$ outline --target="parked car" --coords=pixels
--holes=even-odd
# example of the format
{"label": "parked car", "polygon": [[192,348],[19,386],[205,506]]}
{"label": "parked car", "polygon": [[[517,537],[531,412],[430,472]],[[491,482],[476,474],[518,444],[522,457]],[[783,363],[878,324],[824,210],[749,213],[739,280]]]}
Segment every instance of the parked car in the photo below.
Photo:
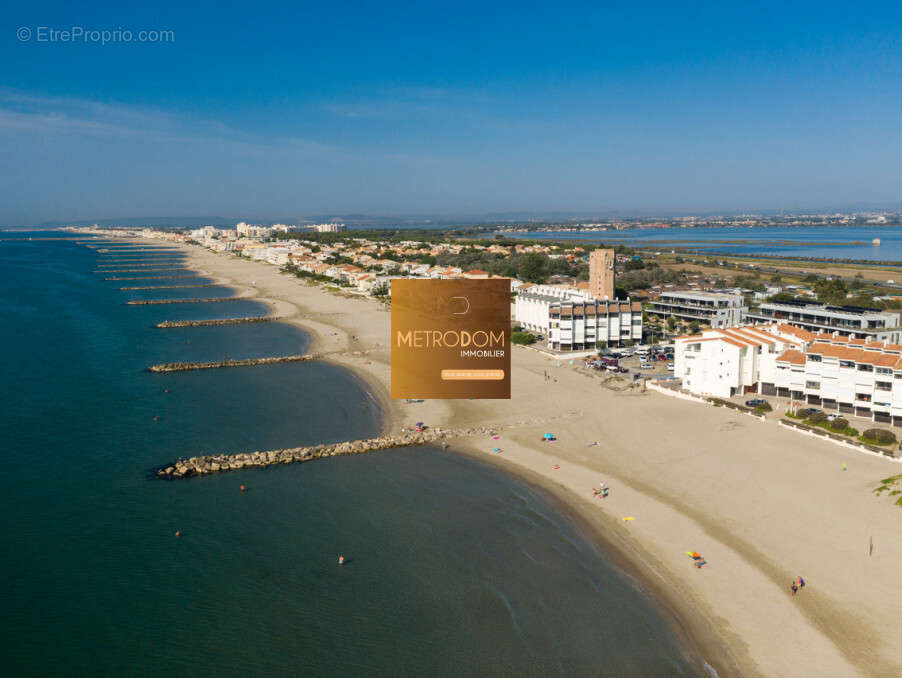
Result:
{"label": "parked car", "polygon": [[660,361],[664,361],[668,360],[668,357],[664,354],[663,353],[657,355],[657,360]]}
{"label": "parked car", "polygon": [[674,371],[675,368],[674,363],[671,362],[667,364],[667,370],[670,371]]}
{"label": "parked car", "polygon": [[809,417],[814,414],[822,412],[822,410],[815,408],[802,408],[797,411],[797,415],[805,417]]}
{"label": "parked car", "polygon": [[836,420],[837,419],[842,417],[842,415],[838,413],[832,413],[827,415],[826,420],[830,422],[832,422]]}
{"label": "parked car", "polygon": [[747,407],[755,408],[761,406],[769,404],[767,400],[762,398],[755,398],[744,402]]}

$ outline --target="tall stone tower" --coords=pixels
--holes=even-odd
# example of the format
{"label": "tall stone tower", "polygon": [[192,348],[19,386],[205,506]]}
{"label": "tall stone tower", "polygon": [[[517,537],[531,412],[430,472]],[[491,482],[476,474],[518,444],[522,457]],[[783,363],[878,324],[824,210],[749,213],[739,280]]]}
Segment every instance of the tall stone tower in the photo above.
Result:
{"label": "tall stone tower", "polygon": [[590,253],[589,292],[595,299],[615,299],[615,274],[614,270],[615,260],[614,250],[608,249],[595,249]]}

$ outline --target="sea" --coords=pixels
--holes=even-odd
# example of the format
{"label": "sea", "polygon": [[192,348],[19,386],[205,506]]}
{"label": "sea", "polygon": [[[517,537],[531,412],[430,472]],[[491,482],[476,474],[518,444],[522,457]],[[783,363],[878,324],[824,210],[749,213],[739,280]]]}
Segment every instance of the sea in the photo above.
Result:
{"label": "sea", "polygon": [[380,405],[359,379],[335,366],[318,362],[160,374],[145,371],[151,363],[304,353],[311,339],[293,326],[277,323],[170,329],[154,328],[159,321],[264,315],[267,310],[256,301],[129,306],[128,299],[203,298],[233,294],[228,288],[206,287],[163,290],[119,290],[123,286],[203,284],[209,278],[113,281],[106,277],[167,275],[163,273],[95,273],[103,254],[69,240],[24,240],[53,234],[17,232],[0,241],[0,297],[3,301],[0,430],[4,482],[0,495],[3,547],[2,665],[5,676],[58,676],[697,676],[700,671],[678,642],[664,613],[613,556],[544,491],[473,458],[432,448],[409,448],[175,481],[157,479],[152,470],[178,458],[202,453],[251,451],[362,438],[381,431]]}
{"label": "sea", "polygon": [[[674,249],[685,249],[705,253],[741,255],[800,257],[824,259],[849,259],[876,262],[902,262],[902,226],[874,226],[783,227],[718,227],[625,229],[602,231],[555,231],[500,233],[507,238],[522,238],[536,240],[575,241],[658,248],[665,252]],[[879,245],[873,242],[879,238]]]}

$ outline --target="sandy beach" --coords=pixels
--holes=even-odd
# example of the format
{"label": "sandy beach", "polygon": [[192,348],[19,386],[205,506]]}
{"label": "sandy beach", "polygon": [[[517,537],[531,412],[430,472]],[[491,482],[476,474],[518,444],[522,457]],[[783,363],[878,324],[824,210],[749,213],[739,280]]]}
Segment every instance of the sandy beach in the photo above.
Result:
{"label": "sandy beach", "polygon": [[[896,624],[902,604],[902,512],[890,499],[872,494],[880,479],[902,472],[902,465],[826,443],[728,410],[679,400],[652,392],[616,393],[600,386],[599,379],[529,348],[513,347],[511,399],[409,403],[389,400],[389,313],[379,302],[310,285],[269,265],[187,246],[188,265],[268,304],[275,315],[306,330],[313,336],[313,350],[350,369],[364,379],[384,407],[386,428],[393,431],[417,421],[448,427],[479,425],[501,428],[500,437],[457,441],[451,448],[481,457],[546,487],[595,527],[599,538],[613,548],[618,563],[671,612],[687,642],[722,675],[805,676],[902,676],[902,644]],[[697,551],[705,555],[709,566],[699,571],[685,552]],[[808,585],[794,598],[789,590],[792,579],[801,575]],[[612,488],[608,499],[595,499],[591,490],[602,482]],[[544,432],[555,432],[558,442],[540,442]]]}

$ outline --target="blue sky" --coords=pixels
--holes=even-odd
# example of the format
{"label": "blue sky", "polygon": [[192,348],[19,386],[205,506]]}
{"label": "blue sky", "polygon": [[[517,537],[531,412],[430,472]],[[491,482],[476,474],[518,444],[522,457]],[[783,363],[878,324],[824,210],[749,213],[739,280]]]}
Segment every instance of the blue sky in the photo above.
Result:
{"label": "blue sky", "polygon": [[[696,211],[902,205],[902,162],[900,34],[902,11],[897,4],[733,3],[616,3],[245,3],[205,3],[137,8],[99,2],[87,10],[67,4],[34,2],[6,8],[0,32],[0,225],[17,226],[56,220],[179,215],[212,215],[290,219],[307,214],[342,213],[463,215],[491,212]],[[107,44],[38,41],[39,27],[72,28],[173,31],[174,42]],[[16,33],[23,26],[32,33],[24,42]]]}

